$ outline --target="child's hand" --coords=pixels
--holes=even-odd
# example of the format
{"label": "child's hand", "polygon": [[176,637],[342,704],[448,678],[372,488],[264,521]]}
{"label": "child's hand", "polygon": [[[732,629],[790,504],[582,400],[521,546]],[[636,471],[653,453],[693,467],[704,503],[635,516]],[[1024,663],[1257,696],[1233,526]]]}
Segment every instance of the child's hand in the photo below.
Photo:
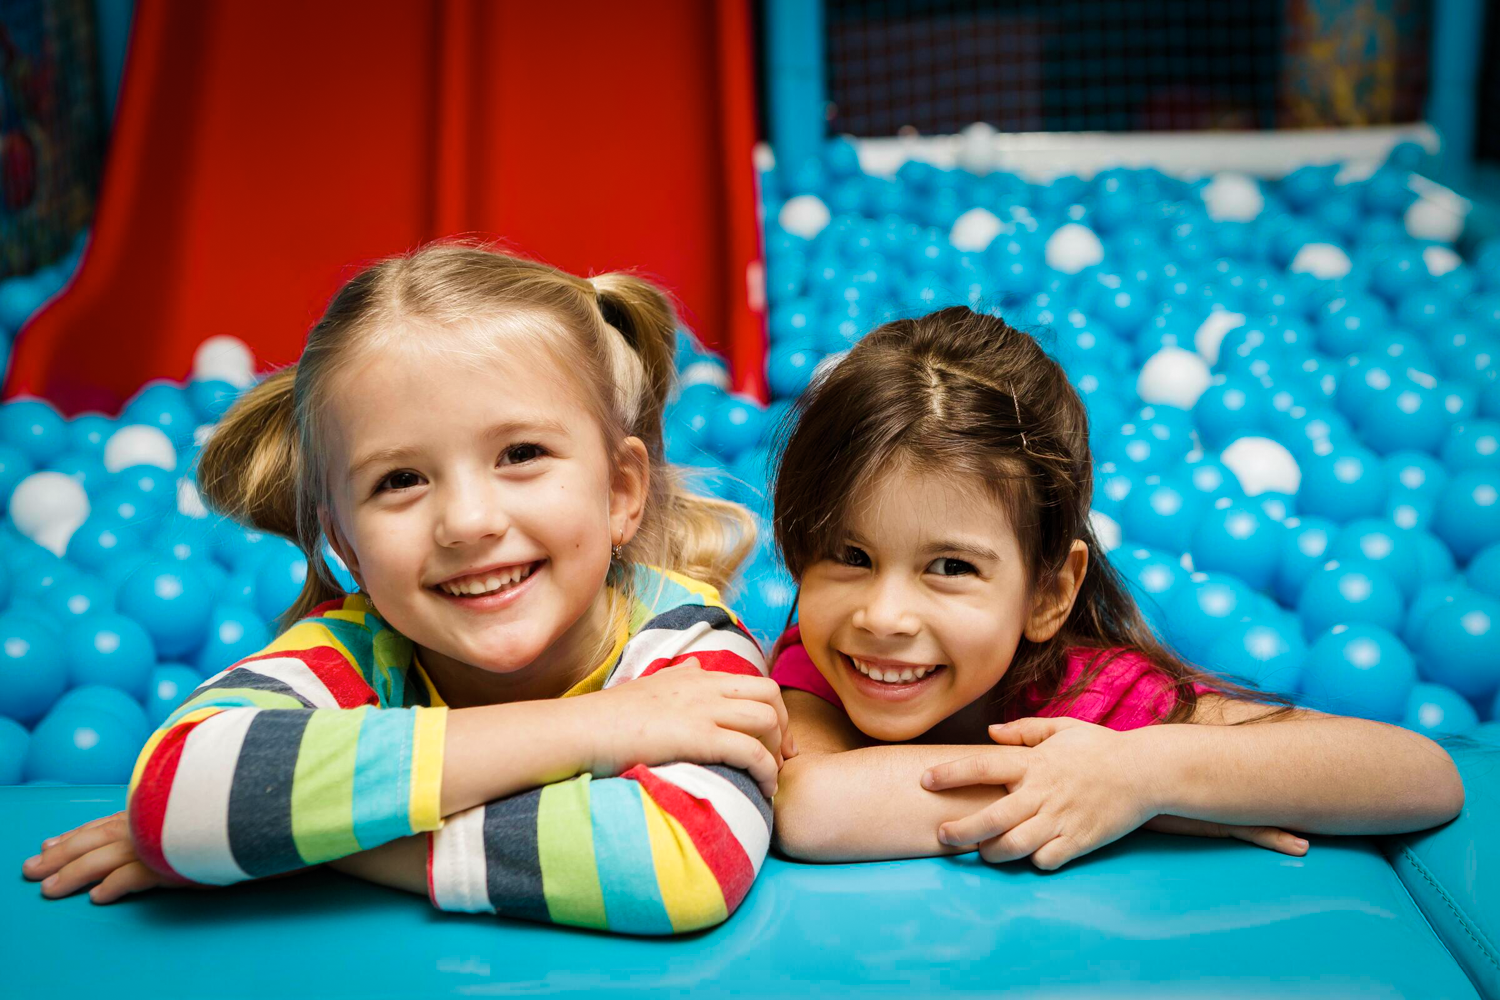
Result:
{"label": "child's hand", "polygon": [[1141,828],[1175,835],[1238,839],[1276,852],[1299,857],[1306,854],[1309,846],[1307,841],[1281,829],[1273,827],[1224,824],[1171,815],[1161,814],[1146,823]]}
{"label": "child's hand", "polygon": [[767,796],[775,794],[777,773],[786,751],[795,752],[783,743],[787,729],[787,714],[777,683],[769,679],[702,670],[694,659],[651,675],[578,699],[592,709],[586,718],[587,731],[581,734],[591,753],[585,769],[597,774],[615,775],[637,764],[650,766],[679,761],[724,765],[749,772]]}
{"label": "child's hand", "polygon": [[29,880],[42,882],[41,891],[46,898],[58,898],[70,895],[89,884],[98,883],[88,894],[95,904],[110,903],[126,895],[171,883],[139,861],[130,839],[126,814],[119,812],[95,820],[43,842],[43,852],[23,862],[23,875]]}
{"label": "child's hand", "polygon": [[941,790],[980,784],[1005,785],[1009,793],[968,817],[940,825],[937,836],[944,843],[957,846],[978,845],[981,857],[993,863],[1029,857],[1037,868],[1050,871],[1073,859],[1110,843],[1153,818],[1158,812],[1148,779],[1152,762],[1135,757],[1132,744],[1118,731],[1068,718],[1029,718],[989,729],[992,738],[1001,746],[930,768],[921,780],[926,789]]}

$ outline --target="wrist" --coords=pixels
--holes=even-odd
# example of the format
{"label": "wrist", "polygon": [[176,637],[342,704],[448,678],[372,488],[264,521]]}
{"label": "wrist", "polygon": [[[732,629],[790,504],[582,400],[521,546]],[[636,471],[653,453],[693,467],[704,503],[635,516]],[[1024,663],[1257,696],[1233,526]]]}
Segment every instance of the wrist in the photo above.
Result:
{"label": "wrist", "polygon": [[1121,733],[1126,748],[1126,765],[1136,777],[1136,786],[1143,806],[1148,813],[1148,819],[1163,814],[1179,815],[1182,803],[1182,791],[1186,777],[1181,768],[1182,754],[1174,752],[1172,734],[1166,731],[1180,727],[1153,725]]}

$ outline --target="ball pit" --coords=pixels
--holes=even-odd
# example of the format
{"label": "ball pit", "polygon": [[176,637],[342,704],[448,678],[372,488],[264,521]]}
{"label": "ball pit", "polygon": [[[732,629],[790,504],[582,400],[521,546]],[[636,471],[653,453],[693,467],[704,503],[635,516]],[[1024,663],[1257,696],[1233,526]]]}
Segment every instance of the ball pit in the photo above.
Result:
{"label": "ball pit", "polygon": [[[765,530],[730,596],[754,634],[769,644],[787,624],[797,592],[769,540],[769,471],[793,401],[821,371],[879,323],[950,305],[966,304],[1034,332],[1062,366],[1088,407],[1095,458],[1095,522],[1104,548],[1158,633],[1199,664],[1301,700],[1435,732],[1466,732],[1495,717],[1500,674],[1489,623],[1500,618],[1500,334],[1500,244],[1460,254],[1421,218],[1409,229],[1407,168],[1395,160],[1361,179],[1334,184],[1332,168],[1302,168],[1275,182],[1224,174],[1193,184],[1147,168],[1033,181],[969,157],[967,171],[908,160],[892,177],[863,173],[853,145],[836,141],[814,162],[764,172],[769,405],[730,393],[726,364],[684,331],[677,344],[679,388],[665,415],[666,453],[700,490],[748,504]],[[67,700],[67,692],[105,689],[131,701],[154,726],[195,682],[265,644],[308,571],[296,547],[208,515],[194,489],[192,462],[206,432],[254,377],[255,360],[242,342],[215,336],[202,344],[189,382],[150,382],[118,414],[63,417],[44,400],[16,399],[0,411],[0,649],[0,780],[91,780],[135,754],[143,726]],[[87,755],[75,744],[86,728],[98,736]]]}

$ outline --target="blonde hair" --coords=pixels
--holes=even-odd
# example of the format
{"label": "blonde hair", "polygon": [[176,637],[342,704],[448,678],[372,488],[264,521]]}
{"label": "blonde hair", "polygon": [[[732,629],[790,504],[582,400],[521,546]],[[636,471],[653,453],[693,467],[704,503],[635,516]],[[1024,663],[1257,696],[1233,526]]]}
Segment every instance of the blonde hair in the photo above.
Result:
{"label": "blonde hair", "polygon": [[455,357],[483,360],[501,351],[494,330],[474,321],[500,315],[523,319],[541,317],[554,322],[520,324],[577,382],[602,431],[613,474],[625,436],[635,436],[644,442],[650,461],[649,489],[639,530],[611,566],[615,589],[630,595],[636,563],[678,571],[722,590],[756,540],[750,512],[737,504],[690,494],[662,456],[662,411],[672,384],[677,318],[667,295],[649,282],[623,271],[586,278],[469,242],[433,243],[368,267],[342,286],[309,334],[301,359],[250,389],[229,410],[200,454],[199,490],[210,507],[253,528],[289,537],[306,553],[309,571],[303,590],[281,621],[284,628],[322,603],[345,596],[322,557],[323,535],[317,512],[328,503],[328,455],[322,428],[327,403],[340,377],[375,349],[404,337],[401,321],[425,321],[470,342],[473,351],[456,350]]}

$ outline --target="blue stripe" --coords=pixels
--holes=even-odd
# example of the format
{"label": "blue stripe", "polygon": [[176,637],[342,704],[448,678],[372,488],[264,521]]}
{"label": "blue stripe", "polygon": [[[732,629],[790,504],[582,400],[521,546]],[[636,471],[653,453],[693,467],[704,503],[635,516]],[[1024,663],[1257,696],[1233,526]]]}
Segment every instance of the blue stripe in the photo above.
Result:
{"label": "blue stripe", "polygon": [[672,934],[672,928],[657,881],[639,787],[636,782],[620,778],[594,780],[590,785],[593,844],[608,926],[613,930],[644,934]]}
{"label": "blue stripe", "polygon": [[353,781],[353,834],[362,848],[369,849],[411,833],[410,806],[412,737],[415,721],[415,713],[407,710],[361,708],[365,713],[359,732]]}

